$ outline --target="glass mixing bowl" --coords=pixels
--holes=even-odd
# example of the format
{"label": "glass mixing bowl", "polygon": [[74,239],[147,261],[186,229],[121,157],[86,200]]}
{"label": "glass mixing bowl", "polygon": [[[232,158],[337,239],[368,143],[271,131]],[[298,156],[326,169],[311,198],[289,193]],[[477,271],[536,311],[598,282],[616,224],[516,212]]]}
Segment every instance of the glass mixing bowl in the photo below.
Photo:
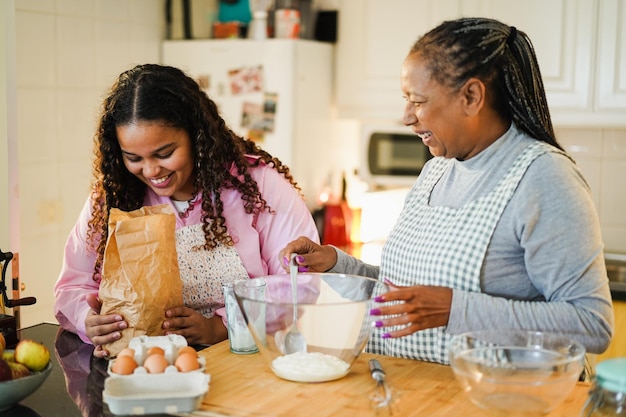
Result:
{"label": "glass mixing bowl", "polygon": [[560,335],[543,332],[510,330],[486,330],[462,334],[453,337],[450,344],[450,363],[456,377],[472,402],[495,415],[510,416],[540,416],[548,413],[565,400],[579,379],[584,366],[585,348],[576,341]]}
{"label": "glass mixing bowl", "polygon": [[[297,301],[294,305],[291,276],[287,274],[270,275],[253,279],[262,279],[266,281],[265,293],[254,291],[249,286],[252,280],[237,281],[234,290],[240,307],[259,350],[274,373],[284,379],[300,382],[322,382],[341,378],[349,373],[351,365],[363,350],[373,327],[369,312],[374,302],[372,298],[387,291],[387,286],[382,282],[361,276],[329,273],[302,273],[297,275],[296,286]],[[301,334],[306,344],[303,351],[291,352],[286,350],[285,339],[294,324],[295,313],[295,330]]]}

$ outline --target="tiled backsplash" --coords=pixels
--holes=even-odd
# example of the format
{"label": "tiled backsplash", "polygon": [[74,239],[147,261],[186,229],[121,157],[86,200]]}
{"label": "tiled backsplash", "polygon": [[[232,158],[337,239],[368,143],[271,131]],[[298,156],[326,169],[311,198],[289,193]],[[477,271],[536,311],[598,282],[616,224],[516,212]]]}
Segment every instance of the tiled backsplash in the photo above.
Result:
{"label": "tiled backsplash", "polygon": [[556,134],[559,141],[576,161],[588,182],[592,192],[593,199],[599,214],[606,251],[621,252],[626,253],[626,187],[624,183],[626,176],[626,129],[576,128],[558,128]]}

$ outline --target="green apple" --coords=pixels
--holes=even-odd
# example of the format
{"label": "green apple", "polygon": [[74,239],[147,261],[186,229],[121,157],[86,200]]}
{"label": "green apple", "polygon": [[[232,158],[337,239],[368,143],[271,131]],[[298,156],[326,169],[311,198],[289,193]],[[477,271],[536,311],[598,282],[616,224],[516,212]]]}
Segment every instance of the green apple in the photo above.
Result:
{"label": "green apple", "polygon": [[9,365],[4,359],[0,359],[0,382],[12,380],[13,376],[12,371]]}
{"label": "green apple", "polygon": [[50,353],[48,349],[45,345],[29,339],[21,339],[15,347],[14,353],[15,361],[23,364],[30,370],[36,372],[42,371],[48,364],[50,360]]}

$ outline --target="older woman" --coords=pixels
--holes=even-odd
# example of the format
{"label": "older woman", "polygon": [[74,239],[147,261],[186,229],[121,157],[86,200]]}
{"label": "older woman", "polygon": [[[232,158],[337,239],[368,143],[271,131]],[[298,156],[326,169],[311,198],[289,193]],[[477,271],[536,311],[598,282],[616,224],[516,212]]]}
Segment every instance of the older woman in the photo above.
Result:
{"label": "older woman", "polygon": [[538,64],[529,38],[521,31],[497,21],[483,18],[465,18],[443,23],[417,40],[402,65],[401,86],[406,102],[403,119],[435,156],[429,161],[406,198],[405,206],[383,249],[380,267],[369,266],[334,248],[299,238],[281,251],[281,257],[290,252],[300,253],[299,264],[312,270],[356,273],[390,281],[393,290],[377,298],[381,304],[371,312],[379,318],[368,348],[377,353],[448,363],[447,348],[451,335],[477,329],[524,329],[562,333],[579,341],[592,353],[604,352],[611,340],[614,322],[599,223],[589,188],[573,160],[564,152],[555,138]]}

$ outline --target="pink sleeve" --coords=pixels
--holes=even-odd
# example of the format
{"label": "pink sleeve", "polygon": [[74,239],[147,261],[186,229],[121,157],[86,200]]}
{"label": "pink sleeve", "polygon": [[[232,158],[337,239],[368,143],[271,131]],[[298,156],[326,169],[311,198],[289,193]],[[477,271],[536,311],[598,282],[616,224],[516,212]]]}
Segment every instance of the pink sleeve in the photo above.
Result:
{"label": "pink sleeve", "polygon": [[259,215],[256,226],[259,235],[261,250],[261,256],[268,266],[268,274],[284,273],[278,253],[291,241],[301,236],[305,236],[319,244],[319,235],[312,216],[303,199],[288,181],[275,170],[266,166],[262,171],[263,175],[262,179],[257,179],[260,185],[262,194],[272,209],[273,213],[264,212]]}
{"label": "pink sleeve", "polygon": [[88,225],[90,217],[91,204],[89,198],[79,215],[78,219],[67,240],[64,252],[62,268],[54,288],[55,299],[54,304],[54,313],[61,327],[77,334],[84,342],[91,343],[86,334],[84,320],[90,308],[85,300],[87,294],[98,294],[99,284],[93,280],[93,274],[96,257],[95,252],[88,250],[86,240]]}

